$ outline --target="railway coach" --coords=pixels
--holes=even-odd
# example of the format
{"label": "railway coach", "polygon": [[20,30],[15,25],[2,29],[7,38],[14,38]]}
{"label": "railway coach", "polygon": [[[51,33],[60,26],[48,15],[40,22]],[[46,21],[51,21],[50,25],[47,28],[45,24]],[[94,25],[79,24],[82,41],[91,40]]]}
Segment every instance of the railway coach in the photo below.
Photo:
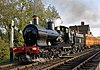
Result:
{"label": "railway coach", "polygon": [[90,48],[97,45],[100,45],[100,38],[94,36],[90,34],[85,34],[84,37],[85,38],[84,43],[86,47]]}

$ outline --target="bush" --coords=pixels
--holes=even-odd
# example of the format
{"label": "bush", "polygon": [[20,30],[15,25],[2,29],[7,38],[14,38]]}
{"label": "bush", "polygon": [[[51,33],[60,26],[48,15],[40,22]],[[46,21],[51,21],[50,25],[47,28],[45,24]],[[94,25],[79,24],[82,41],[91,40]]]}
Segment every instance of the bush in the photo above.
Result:
{"label": "bush", "polygon": [[6,43],[3,39],[2,40],[0,36],[0,63],[9,59],[9,43]]}

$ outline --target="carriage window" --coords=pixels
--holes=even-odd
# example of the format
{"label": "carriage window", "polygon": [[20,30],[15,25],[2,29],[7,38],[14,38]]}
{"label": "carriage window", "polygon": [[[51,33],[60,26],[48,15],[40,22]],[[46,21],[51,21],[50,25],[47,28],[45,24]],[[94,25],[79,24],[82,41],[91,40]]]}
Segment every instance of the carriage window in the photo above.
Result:
{"label": "carriage window", "polygon": [[78,39],[76,39],[76,44],[78,41]]}
{"label": "carriage window", "polygon": [[80,38],[76,38],[76,43],[82,43],[82,39]]}
{"label": "carriage window", "polygon": [[66,33],[68,33],[68,29],[66,29]]}
{"label": "carriage window", "polygon": [[84,39],[82,39],[82,43],[84,43]]}
{"label": "carriage window", "polygon": [[82,41],[80,37],[79,42],[80,44]]}
{"label": "carriage window", "polygon": [[79,39],[77,37],[76,39],[76,43],[79,43]]}
{"label": "carriage window", "polygon": [[60,27],[58,25],[57,30],[60,30]]}
{"label": "carriage window", "polygon": [[64,28],[62,28],[62,31],[64,31]]}

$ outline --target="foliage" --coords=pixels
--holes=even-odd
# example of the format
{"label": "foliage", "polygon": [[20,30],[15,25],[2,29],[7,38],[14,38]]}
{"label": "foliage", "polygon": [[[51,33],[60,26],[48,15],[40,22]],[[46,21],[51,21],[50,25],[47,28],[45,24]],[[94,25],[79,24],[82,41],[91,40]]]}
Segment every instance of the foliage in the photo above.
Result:
{"label": "foliage", "polygon": [[47,18],[54,19],[58,17],[60,17],[58,13],[57,12],[57,11],[54,6],[49,5],[47,9],[46,8],[46,12]]}
{"label": "foliage", "polygon": [[1,39],[1,36],[0,39],[0,61],[7,59],[9,59],[9,43],[5,43],[5,41]]}

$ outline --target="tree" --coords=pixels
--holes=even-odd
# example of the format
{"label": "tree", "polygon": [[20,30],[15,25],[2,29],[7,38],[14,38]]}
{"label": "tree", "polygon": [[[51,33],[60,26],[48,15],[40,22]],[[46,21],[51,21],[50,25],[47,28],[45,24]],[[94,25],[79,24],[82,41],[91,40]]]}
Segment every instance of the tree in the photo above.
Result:
{"label": "tree", "polygon": [[47,17],[48,19],[52,19],[52,20],[56,18],[60,17],[57,11],[54,6],[49,5],[47,9],[46,10]]}
{"label": "tree", "polygon": [[[47,9],[45,9],[44,4],[43,5],[42,0],[1,0],[0,3],[0,11],[1,9],[0,16],[0,27],[1,27],[5,28],[7,32],[6,34],[7,38],[6,36],[8,43],[10,39],[10,31],[9,26],[11,22],[12,19],[16,22],[14,23],[15,25],[16,26],[22,30],[23,30],[26,25],[29,24],[29,21],[32,20],[32,17],[35,13],[35,15],[39,16],[39,21],[40,25],[45,26],[46,26],[46,20],[51,18],[53,19],[59,16],[58,12],[57,11],[54,6],[49,5]],[[19,43],[20,41],[22,42],[21,34],[18,34],[15,30],[15,43]]]}
{"label": "tree", "polygon": [[[46,25],[46,20],[51,18],[53,19],[57,17],[58,16],[60,15],[58,13],[54,6],[48,6],[48,8],[45,8],[43,3],[42,0],[0,0],[0,28],[2,28],[6,29],[6,33],[5,34],[0,31],[0,47],[3,47],[4,50],[2,50],[4,53],[7,49],[7,53],[9,53],[8,51],[10,50],[8,49],[10,44],[9,45],[10,41],[10,27],[9,29],[11,22],[11,20],[14,20],[14,25],[20,29],[23,30],[26,25],[30,23],[29,22],[32,20],[32,16],[35,15],[39,16],[39,24],[45,27]],[[14,47],[15,45],[22,46],[24,42],[22,35],[15,30],[14,33]],[[1,50],[3,48],[0,48],[0,52]],[[4,44],[6,45],[3,45]]]}
{"label": "tree", "polygon": [[42,0],[34,0],[33,5],[33,15],[37,15],[39,18],[39,24],[43,26],[45,26],[45,18],[46,20],[45,13],[46,15],[45,11],[44,4],[43,5]]}

